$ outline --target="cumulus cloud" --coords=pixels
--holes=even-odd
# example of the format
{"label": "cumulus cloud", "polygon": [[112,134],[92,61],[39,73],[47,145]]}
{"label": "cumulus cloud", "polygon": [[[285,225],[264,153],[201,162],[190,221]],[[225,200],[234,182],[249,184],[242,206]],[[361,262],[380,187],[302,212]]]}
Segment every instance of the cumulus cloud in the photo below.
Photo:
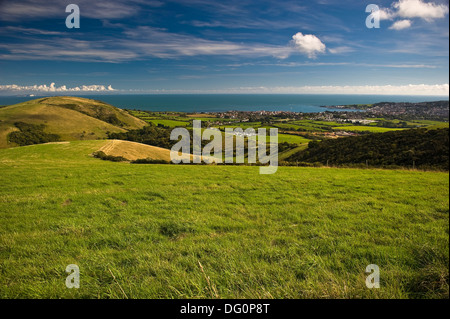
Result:
{"label": "cumulus cloud", "polygon": [[103,85],[85,85],[69,88],[65,85],[58,87],[53,82],[48,86],[45,84],[41,85],[23,86],[18,85],[14,84],[8,85],[0,85],[0,91],[21,92],[107,92],[116,91],[110,84],[106,87]]}
{"label": "cumulus cloud", "polygon": [[399,30],[404,29],[410,26],[407,21],[411,22],[409,19],[419,18],[430,22],[435,19],[444,18],[448,14],[449,10],[448,6],[441,4],[437,4],[433,2],[425,2],[422,0],[399,0],[398,2],[394,2],[391,8],[380,8],[380,20],[392,20],[396,18],[404,19],[394,23],[390,29]]}
{"label": "cumulus cloud", "polygon": [[390,27],[388,28],[391,29],[396,30],[400,30],[405,29],[411,27],[412,23],[411,20],[407,20],[407,19],[405,20],[400,20],[396,22]]}
{"label": "cumulus cloud", "polygon": [[392,10],[388,8],[381,8],[379,12],[379,16],[380,20],[391,20],[396,17],[396,13]]}
{"label": "cumulus cloud", "polygon": [[325,45],[319,38],[314,35],[310,34],[305,34],[305,35],[299,32],[292,36],[292,41],[297,50],[302,53],[307,55],[310,58],[316,58],[317,54],[321,53],[325,53],[326,49]]}
{"label": "cumulus cloud", "polygon": [[393,7],[398,10],[398,16],[405,18],[421,18],[425,20],[429,21],[440,18],[444,18],[449,11],[449,9],[446,5],[440,4],[436,4],[432,2],[426,3],[421,0],[399,0],[399,2],[393,4]]}

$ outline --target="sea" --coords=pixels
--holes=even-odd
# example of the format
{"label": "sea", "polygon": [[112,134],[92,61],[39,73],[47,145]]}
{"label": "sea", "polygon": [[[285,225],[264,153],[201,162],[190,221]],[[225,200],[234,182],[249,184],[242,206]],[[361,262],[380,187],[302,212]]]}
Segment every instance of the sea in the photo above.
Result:
{"label": "sea", "polygon": [[[449,100],[449,96],[410,96],[388,95],[335,95],[299,94],[295,95],[283,94],[90,94],[77,96],[100,100],[120,108],[152,111],[193,112],[222,112],[234,110],[243,111],[285,111],[311,113],[329,111],[337,111],[332,109],[322,106],[331,106],[361,104],[371,104],[381,102],[419,102]],[[0,96],[0,105],[9,105],[43,97],[44,96]]]}

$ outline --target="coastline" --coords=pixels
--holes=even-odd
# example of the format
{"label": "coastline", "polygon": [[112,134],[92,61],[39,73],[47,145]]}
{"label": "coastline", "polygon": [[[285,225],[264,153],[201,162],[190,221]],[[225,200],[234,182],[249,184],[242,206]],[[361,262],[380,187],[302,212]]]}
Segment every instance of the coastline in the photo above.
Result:
{"label": "coastline", "polygon": [[[138,109],[148,111],[163,112],[167,111],[180,112],[224,112],[232,110],[247,111],[283,111],[309,113],[323,112],[327,110],[336,111],[336,105],[346,105],[373,104],[385,101],[393,102],[407,102],[414,103],[445,100],[449,98],[444,96],[411,96],[389,95],[321,95],[314,94],[308,95],[266,94],[182,94],[178,95],[148,94],[90,94],[78,96],[102,101],[123,109]],[[38,96],[0,96],[0,105],[10,105],[44,97],[52,96],[52,94]],[[351,108],[339,109],[345,111],[356,111]]]}

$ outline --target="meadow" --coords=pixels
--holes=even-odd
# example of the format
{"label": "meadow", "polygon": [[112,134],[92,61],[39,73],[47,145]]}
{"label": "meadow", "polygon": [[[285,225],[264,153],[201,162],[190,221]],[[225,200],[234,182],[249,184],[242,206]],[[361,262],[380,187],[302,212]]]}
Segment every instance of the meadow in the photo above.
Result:
{"label": "meadow", "polygon": [[[102,161],[89,155],[109,142],[103,139],[28,146],[0,150],[0,298],[449,298],[449,173],[404,170],[348,169],[280,167],[274,175],[260,175],[258,167],[241,166],[143,165]],[[80,289],[67,289],[65,267],[76,263],[81,269]],[[365,267],[376,263],[380,268],[381,289],[367,289]]]}
{"label": "meadow", "polygon": [[380,133],[394,131],[399,131],[404,129],[396,128],[389,128],[370,126],[360,126],[354,125],[356,126],[351,125],[353,126],[346,126],[334,127],[335,130],[352,131],[370,132],[373,133]]}

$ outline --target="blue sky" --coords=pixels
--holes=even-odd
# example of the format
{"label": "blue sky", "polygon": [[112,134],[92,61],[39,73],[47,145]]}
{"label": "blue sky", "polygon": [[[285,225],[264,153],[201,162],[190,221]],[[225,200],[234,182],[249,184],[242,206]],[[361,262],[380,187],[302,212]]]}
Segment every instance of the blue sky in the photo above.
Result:
{"label": "blue sky", "polygon": [[[73,92],[100,91],[120,93],[323,93],[410,94],[448,95],[449,71],[449,32],[448,1],[436,0],[359,1],[335,0],[299,1],[245,0],[218,1],[196,0],[114,0],[109,1],[87,0],[2,0],[0,4],[0,94],[32,92]],[[80,28],[66,28],[66,6],[71,3],[77,4],[80,9]],[[380,28],[366,28],[367,4],[377,4],[380,9]]]}

